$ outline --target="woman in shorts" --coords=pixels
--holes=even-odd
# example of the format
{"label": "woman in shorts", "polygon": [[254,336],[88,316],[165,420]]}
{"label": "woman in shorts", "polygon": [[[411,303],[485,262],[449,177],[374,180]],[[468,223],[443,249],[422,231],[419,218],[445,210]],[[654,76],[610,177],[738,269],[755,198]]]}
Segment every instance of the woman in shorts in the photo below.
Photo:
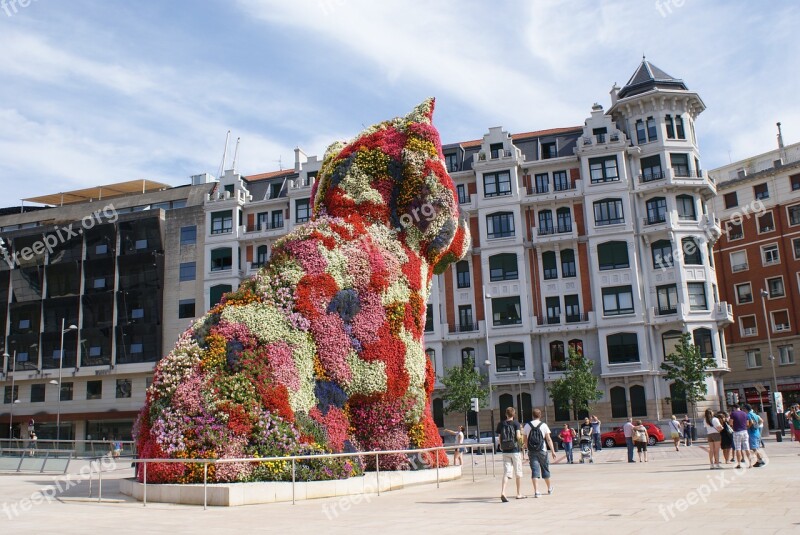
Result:
{"label": "woman in shorts", "polygon": [[722,469],[719,460],[719,454],[721,442],[721,432],[723,428],[719,420],[711,409],[706,409],[704,416],[704,424],[707,436],[708,444],[709,448],[708,453],[710,469]]}
{"label": "woman in shorts", "polygon": [[642,462],[644,457],[644,462],[647,462],[647,448],[649,436],[647,429],[643,424],[642,420],[637,420],[636,424],[633,428],[632,432],[634,445],[636,446],[638,454],[639,462]]}
{"label": "woman in shorts", "polygon": [[682,428],[681,424],[677,419],[675,415],[672,415],[669,425],[671,437],[673,441],[674,445],[676,451],[679,451],[679,445],[682,433]]}

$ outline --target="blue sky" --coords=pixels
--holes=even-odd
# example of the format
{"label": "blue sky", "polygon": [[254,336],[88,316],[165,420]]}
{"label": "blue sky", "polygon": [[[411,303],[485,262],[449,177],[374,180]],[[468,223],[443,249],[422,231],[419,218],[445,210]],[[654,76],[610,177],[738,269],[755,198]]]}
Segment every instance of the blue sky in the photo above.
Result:
{"label": "blue sky", "polygon": [[700,93],[708,108],[699,118],[697,130],[706,169],[774,148],[776,121],[782,121],[786,143],[800,141],[799,79],[798,9],[792,1],[763,4],[744,1],[656,0],[605,2],[573,1],[357,0],[139,0],[31,0],[29,5],[0,0],[0,173],[4,186],[0,206],[17,205],[20,198],[142,177],[176,185],[187,183],[189,175],[218,170],[227,129],[242,139],[238,167],[246,175],[293,165],[293,147],[321,156],[330,141],[352,137],[365,125],[404,113],[428,95],[437,97],[436,121],[444,142],[477,139],[492,125],[516,132],[582,124],[595,101],[609,107],[608,91],[614,82],[625,84],[645,53],[649,60]]}

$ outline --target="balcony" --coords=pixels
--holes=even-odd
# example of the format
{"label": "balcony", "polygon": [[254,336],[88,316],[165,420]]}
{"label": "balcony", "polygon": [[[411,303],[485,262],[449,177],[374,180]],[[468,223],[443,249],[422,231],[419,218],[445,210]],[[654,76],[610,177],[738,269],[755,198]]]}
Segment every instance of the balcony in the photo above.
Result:
{"label": "balcony", "polygon": [[535,332],[542,333],[547,333],[560,332],[593,328],[595,321],[594,311],[585,313],[571,314],[561,314],[557,316],[540,316],[536,317],[536,321]]}
{"label": "balcony", "polygon": [[480,339],[485,336],[485,322],[481,321],[480,322],[468,323],[461,323],[449,324],[447,327],[447,338],[453,340],[459,340]]}
{"label": "balcony", "polygon": [[461,323],[457,324],[451,324],[447,327],[450,334],[468,333],[479,332],[480,328],[479,323]]}
{"label": "balcony", "polygon": [[728,325],[733,323],[733,314],[732,305],[724,301],[715,304],[717,305],[712,309],[714,314],[714,320],[723,324],[723,326]]}
{"label": "balcony", "polygon": [[242,236],[247,239],[256,239],[279,236],[286,232],[286,225],[284,220],[279,223],[263,222],[258,224],[248,225],[240,227]]}
{"label": "balcony", "polygon": [[573,240],[577,238],[577,233],[575,225],[571,223],[553,226],[535,227],[533,229],[533,240],[534,245],[542,245],[546,243],[550,243],[568,240]]}
{"label": "balcony", "polygon": [[659,224],[663,224],[667,222],[667,214],[666,212],[662,214],[656,214],[650,215],[644,218],[643,219],[643,226],[650,226]]}
{"label": "balcony", "polygon": [[645,191],[664,188],[685,187],[705,187],[708,193],[712,195],[716,194],[716,186],[712,178],[708,176],[706,172],[702,170],[693,170],[681,167],[676,168],[658,169],[646,172],[638,175],[636,191]]}
{"label": "balcony", "polygon": [[701,226],[705,232],[706,236],[713,236],[715,240],[722,236],[722,232],[721,223],[718,217],[706,214],[701,217]]}
{"label": "balcony", "polygon": [[579,181],[568,179],[565,181],[560,181],[552,185],[548,184],[542,184],[538,185],[534,184],[528,186],[526,190],[527,197],[526,202],[543,203],[579,197],[580,195]]}

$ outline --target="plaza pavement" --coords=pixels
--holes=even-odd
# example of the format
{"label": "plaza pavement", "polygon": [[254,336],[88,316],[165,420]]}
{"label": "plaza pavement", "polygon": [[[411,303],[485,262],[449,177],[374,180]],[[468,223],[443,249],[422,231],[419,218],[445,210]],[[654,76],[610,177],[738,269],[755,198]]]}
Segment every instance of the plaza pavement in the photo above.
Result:
{"label": "plaza pavement", "polygon": [[83,463],[74,463],[69,467],[75,485],[59,494],[56,501],[29,504],[25,512],[21,501],[54,484],[59,478],[51,475],[0,475],[0,530],[1,534],[56,532],[60,534],[93,532],[134,533],[338,533],[379,534],[400,533],[595,533],[627,535],[633,533],[760,533],[800,533],[800,506],[797,501],[800,484],[800,446],[797,442],[767,440],[768,466],[736,472],[729,464],[722,470],[709,470],[704,442],[677,452],[667,443],[651,449],[649,463],[627,464],[625,448],[606,449],[595,455],[595,464],[574,464],[565,465],[562,452],[553,468],[554,495],[534,499],[527,465],[522,490],[530,498],[504,504],[499,501],[501,457],[495,456],[496,476],[492,477],[491,457],[476,456],[477,466],[467,456],[461,481],[413,487],[388,493],[284,503],[204,510],[200,507],[136,502],[118,493],[119,479],[132,476],[132,471],[123,458],[112,472],[104,474],[102,503],[96,502],[96,479],[92,499],[88,498],[88,481],[76,477]]}

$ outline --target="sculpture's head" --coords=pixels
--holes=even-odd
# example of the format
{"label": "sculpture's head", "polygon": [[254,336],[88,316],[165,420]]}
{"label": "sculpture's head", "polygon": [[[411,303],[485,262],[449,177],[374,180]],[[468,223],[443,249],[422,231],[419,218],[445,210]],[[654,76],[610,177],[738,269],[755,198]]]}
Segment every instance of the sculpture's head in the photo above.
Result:
{"label": "sculpture's head", "polygon": [[429,99],[418,106],[408,115],[369,127],[349,143],[335,143],[327,149],[319,176],[312,192],[314,215],[346,217],[357,214],[367,222],[383,224],[397,230],[398,238],[432,265],[435,273],[442,273],[447,265],[463,257],[470,245],[468,226],[461,213],[453,183],[446,170],[438,132],[431,123],[435,100]]}

